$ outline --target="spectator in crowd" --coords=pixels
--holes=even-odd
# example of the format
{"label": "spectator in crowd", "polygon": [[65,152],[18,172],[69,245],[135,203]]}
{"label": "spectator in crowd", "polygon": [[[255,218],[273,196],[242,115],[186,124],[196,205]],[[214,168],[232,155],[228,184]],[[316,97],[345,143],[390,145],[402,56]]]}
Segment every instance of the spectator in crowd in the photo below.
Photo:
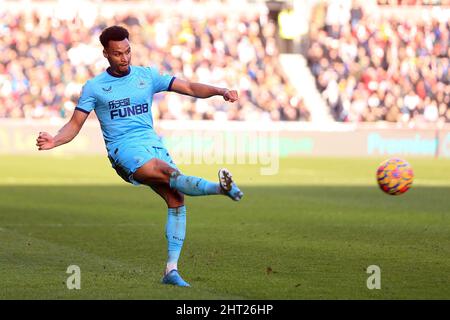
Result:
{"label": "spectator in crowd", "polygon": [[[196,19],[173,13],[169,18],[162,12],[140,13],[127,12],[108,20],[92,12],[85,16],[77,15],[70,19],[34,13],[0,14],[0,118],[64,118],[70,116],[75,106],[84,82],[107,67],[98,44],[98,36],[105,25],[122,24],[128,28],[133,42],[133,63],[137,65],[154,65],[171,74],[183,76],[199,82],[205,82],[220,86],[240,88],[240,102],[236,105],[228,105],[218,99],[207,102],[174,95],[155,96],[152,113],[159,119],[233,120],[308,121],[310,117],[309,112],[301,99],[287,80],[278,61],[278,54],[275,42],[275,26],[269,20],[257,15],[252,17],[221,14],[206,18]],[[170,56],[163,54],[170,51]]]}
{"label": "spectator in crowd", "polygon": [[[369,122],[380,121],[418,123],[450,122],[450,73],[449,66],[450,46],[450,26],[448,21],[424,20],[416,22],[394,18],[382,18],[377,20],[365,14],[361,7],[354,5],[350,10],[350,19],[325,21],[323,25],[311,29],[310,36],[311,45],[307,53],[308,64],[315,78],[319,90],[329,105],[331,113],[337,121],[350,122]],[[342,10],[342,2],[340,6],[329,6],[327,10]],[[335,12],[326,14],[331,17],[337,16]]]}

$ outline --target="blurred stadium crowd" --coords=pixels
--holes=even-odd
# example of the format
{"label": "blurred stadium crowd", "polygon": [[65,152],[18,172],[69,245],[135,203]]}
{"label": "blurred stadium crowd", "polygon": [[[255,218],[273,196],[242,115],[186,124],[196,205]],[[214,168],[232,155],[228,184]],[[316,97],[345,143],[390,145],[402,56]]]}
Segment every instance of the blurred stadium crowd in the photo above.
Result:
{"label": "blurred stadium crowd", "polygon": [[[130,30],[133,65],[157,66],[164,72],[195,81],[239,89],[240,97],[238,104],[229,104],[218,98],[204,100],[169,94],[154,96],[153,115],[158,119],[310,121],[310,113],[299,94],[289,82],[279,63],[275,24],[265,15],[257,14],[235,15],[226,12],[208,17],[194,19],[178,13],[146,12],[124,13],[107,18],[94,12],[87,11],[81,15],[41,15],[37,13],[0,14],[0,118],[62,118],[70,116],[77,102],[82,86],[86,80],[105,70],[107,66],[98,37],[103,28],[115,24],[125,25]],[[326,101],[335,120],[345,122],[370,122],[382,120],[393,122],[450,122],[450,83],[449,58],[450,23],[436,20],[411,21],[394,18],[373,19],[356,2],[330,0],[328,4],[322,3],[315,8],[311,20],[306,58],[319,90]]]}
{"label": "blurred stadium crowd", "polygon": [[162,119],[245,120],[283,120],[288,121],[309,120],[310,114],[283,73],[277,58],[278,53],[274,38],[275,26],[265,16],[252,15],[240,16],[224,13],[211,18],[195,19],[175,14],[165,17],[162,12],[118,14],[111,19],[105,19],[99,16],[75,17],[71,20],[52,17],[44,18],[35,13],[31,15],[4,15],[0,17],[0,52],[0,117],[13,118],[45,118],[70,116],[77,102],[83,82],[106,69],[107,62],[102,55],[102,49],[98,37],[102,29],[110,25],[119,24],[128,27],[132,49],[132,61],[134,65],[157,66],[161,71],[195,81],[232,88],[240,88],[240,98],[238,104],[229,104],[218,98],[204,100],[169,94],[155,96],[153,110],[154,117]]}
{"label": "blurred stadium crowd", "polygon": [[416,21],[408,19],[401,20],[397,17],[375,19],[366,13],[361,6],[344,7],[347,1],[332,1],[329,6],[317,11],[310,32],[310,46],[307,53],[308,64],[315,77],[318,88],[330,107],[335,120],[352,122],[385,120],[391,122],[450,122],[450,73],[449,66],[450,46],[450,28],[449,21],[440,21],[433,19]]}
{"label": "blurred stadium crowd", "polygon": [[377,0],[377,3],[381,5],[404,5],[402,6],[409,5],[450,5],[450,0]]}

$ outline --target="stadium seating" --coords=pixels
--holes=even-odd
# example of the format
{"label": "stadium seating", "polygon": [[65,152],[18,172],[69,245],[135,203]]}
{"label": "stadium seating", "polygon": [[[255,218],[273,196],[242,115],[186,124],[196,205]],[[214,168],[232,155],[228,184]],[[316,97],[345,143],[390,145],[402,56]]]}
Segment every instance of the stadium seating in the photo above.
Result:
{"label": "stadium seating", "polygon": [[[170,12],[130,10],[115,14],[93,10],[74,11],[66,10],[62,15],[30,10],[13,14],[0,11],[0,108],[0,118],[52,119],[69,117],[77,102],[83,82],[107,68],[98,37],[102,29],[108,25],[121,24],[130,29],[134,64],[157,66],[164,72],[195,81],[240,89],[239,103],[230,104],[217,97],[205,100],[170,94],[155,96],[153,110],[155,119],[199,120],[310,121],[314,105],[306,105],[295,86],[290,83],[280,64],[275,23],[259,12],[232,15],[221,12],[208,16],[200,15],[195,18],[180,11]],[[319,91],[328,105],[333,119],[340,122],[368,122],[427,123],[450,122],[450,94],[449,47],[450,29],[448,21],[425,15],[419,20],[402,20],[398,17],[371,17],[357,2],[329,0],[318,4],[311,19],[305,55]],[[441,1],[377,1],[381,7],[396,5],[411,7],[421,4],[445,4]],[[193,1],[205,7],[208,2]]]}
{"label": "stadium seating", "polygon": [[164,72],[195,81],[232,88],[240,88],[240,98],[237,104],[226,103],[219,97],[207,100],[196,99],[172,94],[158,95],[154,98],[153,113],[156,119],[239,120],[297,121],[309,119],[309,112],[286,79],[277,59],[278,53],[274,40],[275,26],[265,16],[217,14],[211,17],[192,18],[175,12],[168,16],[158,11],[146,12],[130,12],[108,17],[88,10],[79,15],[67,11],[62,15],[53,16],[35,12],[12,14],[0,13],[0,52],[0,118],[57,118],[70,116],[76,104],[84,81],[107,68],[107,61],[103,58],[98,36],[104,27],[114,24],[124,25],[129,29],[131,36],[133,64],[157,66]]}
{"label": "stadium seating", "polygon": [[427,15],[418,20],[411,20],[398,17],[380,17],[376,19],[365,12],[362,7],[355,6],[347,10],[347,20],[338,20],[331,17],[345,17],[341,11],[346,9],[339,5],[330,5],[325,9],[323,22],[310,30],[310,47],[307,53],[308,64],[315,77],[317,86],[326,101],[335,120],[345,122],[373,122],[378,121],[420,123],[450,122],[450,79],[449,60],[450,26],[448,20],[439,20],[435,18],[426,19]]}

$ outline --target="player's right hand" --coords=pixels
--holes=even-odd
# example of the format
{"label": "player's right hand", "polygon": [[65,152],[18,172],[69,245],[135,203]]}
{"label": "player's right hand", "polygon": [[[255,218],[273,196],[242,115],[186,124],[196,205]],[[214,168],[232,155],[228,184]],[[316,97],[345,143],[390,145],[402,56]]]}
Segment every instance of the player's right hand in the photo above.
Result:
{"label": "player's right hand", "polygon": [[38,150],[47,150],[51,149],[55,147],[54,138],[53,136],[46,132],[40,132],[38,137],[36,140],[36,146],[38,146]]}
{"label": "player's right hand", "polygon": [[227,89],[223,95],[223,97],[225,101],[234,102],[238,99],[238,94],[236,90],[229,90]]}

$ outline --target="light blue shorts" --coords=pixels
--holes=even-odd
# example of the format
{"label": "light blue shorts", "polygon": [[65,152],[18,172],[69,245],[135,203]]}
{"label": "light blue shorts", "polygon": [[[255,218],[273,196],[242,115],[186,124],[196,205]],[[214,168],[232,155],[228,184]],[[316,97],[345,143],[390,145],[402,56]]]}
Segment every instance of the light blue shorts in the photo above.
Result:
{"label": "light blue shorts", "polygon": [[162,147],[158,147],[141,145],[133,145],[131,146],[121,146],[114,148],[108,153],[108,157],[113,167],[121,178],[127,182],[131,183],[134,185],[139,185],[140,183],[134,180],[133,177],[134,172],[147,162],[154,158],[164,161],[173,168],[177,170],[178,169],[166,149]]}

